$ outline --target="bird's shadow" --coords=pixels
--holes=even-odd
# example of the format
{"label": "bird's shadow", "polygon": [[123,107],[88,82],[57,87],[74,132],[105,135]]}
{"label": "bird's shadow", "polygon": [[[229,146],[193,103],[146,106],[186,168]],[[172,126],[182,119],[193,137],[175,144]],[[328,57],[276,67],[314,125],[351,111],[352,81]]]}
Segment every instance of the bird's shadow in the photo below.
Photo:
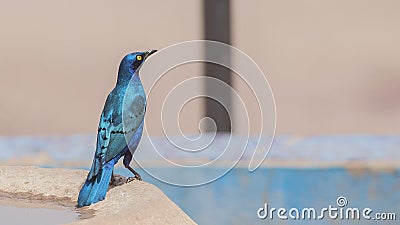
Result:
{"label": "bird's shadow", "polygon": [[113,174],[111,180],[109,184],[109,190],[115,187],[123,185],[135,180],[139,180],[134,177],[127,177],[117,174]]}

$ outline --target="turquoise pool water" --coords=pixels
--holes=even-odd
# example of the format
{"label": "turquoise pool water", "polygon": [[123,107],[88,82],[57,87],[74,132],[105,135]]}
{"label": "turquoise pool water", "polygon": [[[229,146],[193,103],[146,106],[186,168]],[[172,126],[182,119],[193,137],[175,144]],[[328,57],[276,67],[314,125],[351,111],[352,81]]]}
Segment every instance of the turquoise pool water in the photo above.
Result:
{"label": "turquoise pool water", "polygon": [[[376,212],[394,212],[398,214],[400,209],[400,170],[386,171],[350,171],[342,168],[312,169],[269,168],[261,167],[252,174],[243,168],[235,168],[220,179],[212,183],[196,187],[177,187],[159,181],[140,170],[143,180],[156,185],[199,224],[328,224],[375,224],[379,221],[369,219],[353,220],[325,218],[321,220],[296,220],[292,219],[282,220],[276,217],[264,220],[257,218],[257,210],[267,202],[270,207],[281,208],[296,208],[300,210],[306,207],[314,207],[317,211],[328,206],[338,207],[336,201],[338,197],[343,196],[349,201],[347,207],[358,207],[362,209],[368,207],[373,210],[372,215]],[[168,168],[159,168],[162,172],[176,174],[176,176],[206,176],[213,168],[204,168],[200,174],[185,174],[185,171]],[[123,168],[117,168],[115,172],[125,176],[130,176],[130,172]],[[398,224],[397,220],[385,220],[381,224]]]}

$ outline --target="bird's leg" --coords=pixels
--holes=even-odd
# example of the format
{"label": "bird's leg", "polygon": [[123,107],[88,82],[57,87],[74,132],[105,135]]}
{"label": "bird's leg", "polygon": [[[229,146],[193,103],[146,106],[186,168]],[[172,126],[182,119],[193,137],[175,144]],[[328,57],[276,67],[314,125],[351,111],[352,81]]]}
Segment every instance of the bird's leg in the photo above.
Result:
{"label": "bird's leg", "polygon": [[140,181],[142,180],[140,175],[131,167],[130,166],[129,164],[132,158],[132,155],[130,151],[128,150],[124,157],[123,163],[125,167],[126,168],[128,169],[135,175],[134,178],[130,177],[128,178],[126,182],[127,182],[127,183],[132,181],[136,179],[136,180],[140,180]]}
{"label": "bird's leg", "polygon": [[130,170],[135,176],[134,178],[130,177],[127,179],[127,183],[133,181],[133,180],[137,180],[141,181],[142,180],[140,175],[132,168],[128,165],[128,166],[125,167]]}

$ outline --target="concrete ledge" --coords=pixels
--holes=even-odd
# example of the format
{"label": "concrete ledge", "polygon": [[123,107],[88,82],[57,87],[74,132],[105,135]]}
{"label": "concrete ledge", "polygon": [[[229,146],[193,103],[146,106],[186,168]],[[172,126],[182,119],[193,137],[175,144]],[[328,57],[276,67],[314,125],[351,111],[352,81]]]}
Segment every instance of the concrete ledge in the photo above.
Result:
{"label": "concrete ledge", "polygon": [[[108,192],[105,200],[96,204],[77,210],[81,214],[91,218],[83,219],[72,224],[181,224],[197,224],[175,204],[162,193],[162,191],[153,185],[140,181],[134,181],[127,184],[113,188]],[[57,168],[51,169],[28,166],[0,166],[0,196],[8,198],[30,199],[49,203],[54,206],[60,205],[66,207],[73,207],[76,203],[78,193],[88,171],[80,170],[59,169]],[[92,218],[89,214],[93,214]]]}

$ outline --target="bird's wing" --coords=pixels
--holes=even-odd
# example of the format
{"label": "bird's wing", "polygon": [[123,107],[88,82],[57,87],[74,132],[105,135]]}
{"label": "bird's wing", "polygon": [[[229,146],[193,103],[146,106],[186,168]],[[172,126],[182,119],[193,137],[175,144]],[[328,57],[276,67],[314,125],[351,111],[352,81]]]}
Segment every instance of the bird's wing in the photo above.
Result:
{"label": "bird's wing", "polygon": [[[121,98],[116,98],[110,95],[107,99],[100,121],[98,130],[96,152],[93,161],[92,168],[89,174],[89,179],[97,174],[104,164],[108,162],[123,151],[143,120],[145,111],[145,100],[143,96],[139,95],[133,95],[133,101],[126,101],[124,108]],[[123,111],[125,115],[121,115]]]}
{"label": "bird's wing", "polygon": [[120,153],[125,146],[129,143],[131,139],[142,122],[144,118],[145,110],[145,98],[141,95],[133,95],[133,101],[128,101],[124,102],[125,106],[123,108],[124,115],[114,115],[114,119],[113,123],[116,129],[111,133],[111,137],[108,149],[106,155],[106,161],[110,160]]}

